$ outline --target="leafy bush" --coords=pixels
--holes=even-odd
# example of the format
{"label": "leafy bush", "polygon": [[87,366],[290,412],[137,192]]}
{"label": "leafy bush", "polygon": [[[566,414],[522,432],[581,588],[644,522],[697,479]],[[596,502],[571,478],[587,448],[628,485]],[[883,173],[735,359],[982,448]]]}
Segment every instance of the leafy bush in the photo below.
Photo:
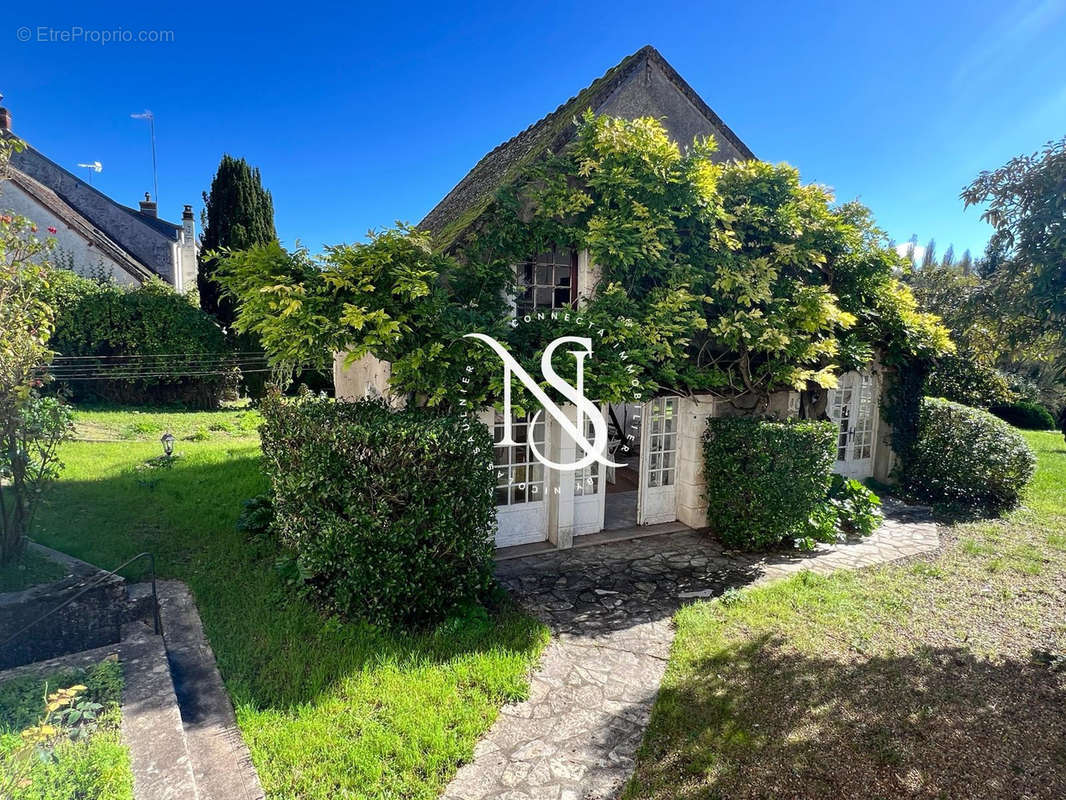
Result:
{"label": "leafy bush", "polygon": [[1012,390],[1007,376],[977,359],[971,354],[960,353],[956,355],[943,356],[938,359],[927,377],[923,393],[929,396],[940,397],[969,406],[986,409],[992,406],[1010,404],[1018,400],[1017,394]]}
{"label": "leafy bush", "polygon": [[787,538],[806,536],[809,521],[823,509],[835,457],[836,427],[828,422],[775,422],[751,418],[711,418],[703,442],[708,505],[708,524],[722,540],[733,546],[762,549],[773,546]]}
{"label": "leafy bush", "polygon": [[1021,435],[990,413],[939,398],[923,398],[919,423],[919,436],[914,455],[903,476],[904,486],[914,494],[926,500],[997,511],[1012,507],[1018,503],[1021,493],[1035,471],[1035,456]]}
{"label": "leafy bush", "polygon": [[119,736],[120,713],[119,706],[123,680],[121,666],[115,661],[106,661],[84,670],[65,670],[45,676],[27,676],[6,682],[0,689],[0,796],[12,800],[41,800],[45,798],[91,798],[122,800],[133,797],[129,756]]}
{"label": "leafy bush", "polygon": [[850,536],[866,536],[872,534],[879,526],[883,518],[880,508],[881,504],[880,498],[858,480],[846,478],[834,473],[829,490],[829,501],[837,512],[839,530],[844,534]]}
{"label": "leafy bush", "polygon": [[1061,430],[1066,439],[1066,406],[1059,410],[1058,420],[1057,420],[1059,429]]}
{"label": "leafy bush", "polygon": [[990,412],[1001,419],[1016,427],[1029,430],[1050,430],[1056,427],[1054,417],[1039,403],[1027,401],[1019,401],[1011,404],[991,406]]}
{"label": "leafy bush", "polygon": [[270,396],[263,404],[262,443],[265,467],[273,488],[274,527],[281,544],[296,561],[292,574],[301,576],[305,590],[328,610],[386,625],[424,624],[438,620],[457,607],[481,599],[492,584],[495,518],[490,436],[485,427],[464,416],[446,416],[417,409],[392,412],[381,401],[338,402],[306,394],[289,401]]}
{"label": "leafy bush", "polygon": [[799,549],[813,550],[817,542],[833,543],[852,537],[868,536],[875,531],[883,518],[880,498],[860,482],[833,473],[824,501],[812,512],[803,534],[794,541]]}
{"label": "leafy bush", "polygon": [[[224,334],[212,318],[160,280],[132,288],[88,279],[66,271],[60,273],[52,300],[56,308],[55,329],[49,344],[60,356],[80,356],[76,363],[59,358],[54,371],[58,381],[77,400],[92,400],[141,405],[176,403],[193,408],[216,408],[236,376],[230,376],[232,360]],[[122,377],[85,379],[106,374],[107,369]]]}

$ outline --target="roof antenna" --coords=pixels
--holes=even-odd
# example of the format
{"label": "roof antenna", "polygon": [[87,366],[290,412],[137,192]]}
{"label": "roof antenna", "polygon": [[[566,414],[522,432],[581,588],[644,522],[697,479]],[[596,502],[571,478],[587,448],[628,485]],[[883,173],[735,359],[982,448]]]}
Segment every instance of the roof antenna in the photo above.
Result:
{"label": "roof antenna", "polygon": [[89,163],[79,163],[77,166],[88,170],[88,174],[89,184],[92,185],[92,176],[94,172],[98,174],[102,172],[102,164],[99,160]]}
{"label": "roof antenna", "polygon": [[135,119],[144,119],[149,121],[152,153],[154,188],[154,195],[157,202],[159,198],[158,187],[157,162],[156,153],[156,143],[154,125],[154,114],[148,109],[140,113],[134,113],[129,116]]}

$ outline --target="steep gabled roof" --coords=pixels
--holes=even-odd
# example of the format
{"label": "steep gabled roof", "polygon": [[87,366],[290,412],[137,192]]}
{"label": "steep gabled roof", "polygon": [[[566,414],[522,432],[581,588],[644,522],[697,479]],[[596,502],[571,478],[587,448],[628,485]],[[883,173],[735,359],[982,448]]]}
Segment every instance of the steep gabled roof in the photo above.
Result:
{"label": "steep gabled roof", "polygon": [[133,277],[142,283],[150,279],[154,274],[133,258],[124,249],[96,227],[49,188],[18,170],[8,167],[7,179],[62,221],[84,239]]}
{"label": "steep gabled roof", "polygon": [[[484,156],[474,167],[417,226],[431,233],[437,246],[447,248],[455,244],[488,208],[499,189],[518,176],[522,169],[546,153],[559,152],[576,134],[575,119],[589,109],[601,114],[605,109],[625,114],[628,108],[612,109],[611,102],[643,71],[655,68],[665,78],[670,90],[679,94],[687,101],[686,112],[698,116],[700,133],[712,133],[723,147],[726,158],[755,159],[753,153],[669,64],[655,48],[648,45],[628,57],[554,111]],[[671,120],[665,119],[666,127],[671,128]],[[654,90],[645,86],[641,91],[649,92]]]}
{"label": "steep gabled roof", "polygon": [[49,203],[68,215],[61,218],[80,231],[84,225],[122,252],[121,264],[135,264],[139,273],[154,274],[170,283],[174,281],[172,251],[173,245],[180,241],[181,226],[152,216],[118,203],[77,176],[57,164],[29,145],[12,155],[9,167],[13,176],[21,176],[23,187],[41,202]]}

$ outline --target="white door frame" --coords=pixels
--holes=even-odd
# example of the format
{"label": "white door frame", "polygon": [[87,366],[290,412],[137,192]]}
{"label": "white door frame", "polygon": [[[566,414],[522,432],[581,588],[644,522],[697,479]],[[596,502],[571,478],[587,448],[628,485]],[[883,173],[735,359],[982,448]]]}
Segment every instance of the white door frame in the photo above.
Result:
{"label": "white door frame", "polygon": [[861,479],[872,476],[879,420],[879,379],[868,370],[848,372],[840,376],[837,388],[829,391],[826,413],[838,428],[837,443],[837,456],[834,471],[846,477]]}
{"label": "white door frame", "polygon": [[[494,446],[494,462],[493,473],[497,481],[497,492],[505,491],[510,499],[506,504],[497,505],[497,526],[495,542],[497,548],[545,541],[548,537],[549,486],[544,466],[536,461],[525,445],[507,447],[507,464],[494,465],[498,448]],[[499,437],[495,430],[496,411],[490,408],[479,413],[479,418],[488,427],[495,443]],[[550,437],[551,420],[542,420],[539,424],[544,426],[545,433],[537,442],[541,452],[545,452],[545,443]],[[516,441],[523,441],[519,428],[515,427],[511,430]],[[510,502],[517,497],[525,498],[520,502]]]}
{"label": "white door frame", "polygon": [[653,398],[642,406],[642,414],[637,513],[637,525],[649,525],[677,521],[677,501],[676,488],[678,473],[679,434],[681,398],[676,396]]}

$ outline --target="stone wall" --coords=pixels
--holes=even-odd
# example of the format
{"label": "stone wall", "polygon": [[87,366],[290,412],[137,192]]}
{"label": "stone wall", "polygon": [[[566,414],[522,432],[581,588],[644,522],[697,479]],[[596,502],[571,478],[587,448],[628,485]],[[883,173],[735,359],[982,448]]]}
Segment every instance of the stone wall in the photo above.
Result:
{"label": "stone wall", "polygon": [[0,670],[115,643],[121,639],[121,626],[126,614],[127,593],[123,579],[73,559],[62,558],[73,574],[51,583],[38,585],[22,591],[0,594],[0,643],[88,587],[93,586],[67,606],[0,647]]}

